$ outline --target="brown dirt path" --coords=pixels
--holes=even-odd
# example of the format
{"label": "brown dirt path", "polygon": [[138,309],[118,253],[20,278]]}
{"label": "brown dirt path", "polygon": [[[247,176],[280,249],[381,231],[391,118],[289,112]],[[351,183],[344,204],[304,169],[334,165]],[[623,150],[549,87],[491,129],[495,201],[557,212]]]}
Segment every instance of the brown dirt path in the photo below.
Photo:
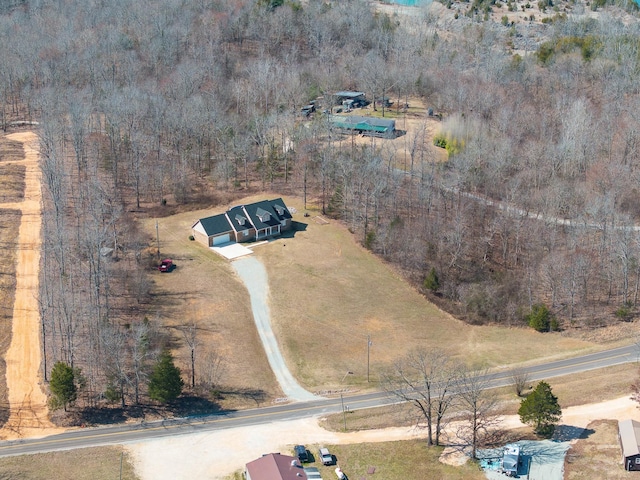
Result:
{"label": "brown dirt path", "polygon": [[16,163],[26,165],[24,202],[0,203],[0,210],[4,208],[19,209],[22,213],[17,249],[16,287],[12,326],[12,339],[6,358],[6,379],[10,409],[9,421],[0,432],[0,437],[7,438],[38,436],[53,433],[51,423],[48,417],[47,398],[43,390],[40,372],[41,357],[40,334],[40,320],[38,304],[39,271],[41,236],[41,190],[40,179],[41,175],[38,163],[37,136],[32,132],[22,132],[8,135],[9,139],[24,143],[25,159]]}

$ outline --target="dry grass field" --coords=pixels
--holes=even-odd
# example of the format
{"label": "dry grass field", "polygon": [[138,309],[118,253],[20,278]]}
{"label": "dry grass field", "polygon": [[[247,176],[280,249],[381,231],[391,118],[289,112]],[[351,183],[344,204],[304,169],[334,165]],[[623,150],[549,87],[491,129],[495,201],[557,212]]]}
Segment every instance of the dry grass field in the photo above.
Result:
{"label": "dry grass field", "polygon": [[7,202],[17,202],[22,200],[24,196],[25,182],[24,184],[25,172],[25,167],[22,165],[15,165],[11,164],[3,166],[0,160],[0,177],[2,180],[0,187],[0,203]]}
{"label": "dry grass field", "polygon": [[[579,374],[547,379],[563,410],[568,407],[611,400],[630,394],[630,386],[638,377],[638,369],[636,364],[626,364]],[[402,404],[371,409],[361,410],[351,410],[346,417],[348,431],[354,431],[384,428],[402,425],[413,426],[419,417],[419,412],[412,406],[408,404]],[[516,415],[521,401],[515,394],[513,387],[505,387],[492,391],[497,397],[499,406],[498,411],[500,415]],[[344,431],[344,418],[342,414],[336,414],[325,417],[321,422],[324,428],[333,431]],[[534,386],[536,382],[530,384]]]}
{"label": "dry grass field", "polygon": [[[189,238],[191,225],[200,218],[211,215],[211,210],[179,214],[158,220],[161,257],[172,257],[177,267],[172,273],[161,273],[149,267],[149,275],[153,282],[154,303],[156,310],[150,318],[156,323],[169,329],[176,340],[176,361],[185,374],[189,371],[190,359],[183,336],[177,328],[195,323],[198,327],[198,356],[202,359],[207,350],[222,356],[223,369],[220,381],[221,405],[225,408],[243,408],[263,406],[265,401],[271,402],[282,395],[269,366],[254,325],[247,292],[228,262]],[[143,221],[143,226],[149,234],[150,243],[155,247],[156,240],[155,219]]]}
{"label": "dry grass field", "polygon": [[[375,386],[380,372],[411,349],[422,347],[441,347],[468,365],[493,366],[557,358],[603,348],[595,343],[570,338],[558,333],[541,334],[532,330],[491,326],[470,326],[441,311],[419,294],[390,267],[358,245],[347,229],[337,222],[317,222],[318,211],[309,208],[310,217],[304,217],[301,199],[286,197],[287,204],[297,209],[294,219],[299,227],[293,236],[280,238],[255,248],[255,254],[266,266],[269,276],[272,322],[290,369],[303,385],[312,391],[359,390]],[[201,341],[224,356],[227,370],[222,383],[225,390],[252,389],[263,391],[270,400],[280,395],[255,332],[246,291],[227,262],[198,243],[188,240],[191,225],[199,218],[224,211],[226,206],[220,208],[178,214],[158,220],[161,255],[173,257],[179,267],[171,275],[150,272],[159,306],[155,315],[162,324],[175,327],[195,320],[201,328]],[[149,236],[150,246],[155,244],[155,220],[146,220],[143,225]],[[266,194],[243,199],[244,203],[278,195]],[[369,351],[369,382],[367,382],[367,335],[371,340]],[[186,369],[187,352],[185,348],[177,348]],[[230,396],[237,405],[251,405],[240,398]]]}
{"label": "dry grass field", "polygon": [[[0,216],[0,256],[4,259],[0,263],[0,358],[4,359],[11,341],[11,322],[13,314],[16,280],[15,274],[16,264],[16,248],[21,217],[20,211],[12,209],[2,209]],[[0,136],[0,179],[0,208],[2,203],[20,201],[24,195],[24,180],[25,170],[23,166],[8,164],[7,162],[24,159],[24,149],[21,142],[9,140],[4,136]],[[8,418],[8,395],[6,381],[6,366],[3,359],[0,363],[0,424],[4,424]]]}
{"label": "dry grass field", "polygon": [[93,448],[79,449],[68,451],[0,458],[0,480],[52,480],[56,479],[91,480],[110,480],[114,479],[131,480],[138,480],[129,461],[127,454],[119,447]]}
{"label": "dry grass field", "polygon": [[[484,474],[478,469],[476,465],[470,462],[462,466],[452,466],[441,463],[438,459],[443,449],[435,447],[429,448],[424,441],[415,440],[392,442],[370,443],[365,446],[359,445],[328,445],[329,451],[338,458],[338,463],[349,478],[374,480],[380,478],[387,480],[422,479],[462,480],[485,479]],[[325,467],[317,461],[310,465],[317,467],[324,479],[335,478],[334,466]],[[317,452],[320,445],[307,446],[312,453]],[[375,470],[373,474],[368,473],[372,466]]]}
{"label": "dry grass field", "polygon": [[634,472],[625,472],[621,460],[621,452],[617,436],[619,422],[611,420],[600,420],[590,423],[586,431],[593,430],[589,435],[576,441],[569,450],[565,458],[564,477],[567,480],[587,479],[592,480],[620,480],[634,477]]}
{"label": "dry grass field", "polygon": [[[310,217],[302,217],[302,203],[297,198],[286,198],[287,204],[296,208],[299,213],[293,218],[305,226],[291,238],[280,238],[254,251],[268,269],[272,307],[272,320],[290,367],[301,382],[312,390],[367,387],[367,338],[369,334],[372,343],[369,349],[370,381],[376,383],[379,373],[410,350],[421,347],[441,347],[466,364],[478,366],[494,366],[562,356],[594,348],[594,344],[565,337],[559,334],[543,335],[531,330],[489,326],[470,326],[454,318],[437,308],[416,291],[392,268],[358,245],[352,235],[339,223],[320,224],[313,220],[318,212],[311,212]],[[349,370],[355,374],[345,376]]]}
{"label": "dry grass field", "polygon": [[0,254],[4,260],[0,264],[0,358],[3,358],[0,362],[0,424],[4,425],[8,418],[8,394],[6,382],[6,366],[4,359],[11,342],[12,328],[11,322],[13,315],[16,281],[15,271],[16,267],[16,246],[21,216],[20,212],[15,210],[1,210],[0,219]]}

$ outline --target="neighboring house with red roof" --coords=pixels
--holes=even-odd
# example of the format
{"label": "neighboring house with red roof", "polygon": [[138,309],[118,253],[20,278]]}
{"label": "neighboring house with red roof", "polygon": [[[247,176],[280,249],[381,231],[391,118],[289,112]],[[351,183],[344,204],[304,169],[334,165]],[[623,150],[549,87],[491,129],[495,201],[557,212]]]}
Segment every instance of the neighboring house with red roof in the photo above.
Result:
{"label": "neighboring house with red roof", "polygon": [[619,421],[619,441],[621,446],[623,462],[625,470],[629,471],[640,470],[640,423],[634,420],[628,419]]}
{"label": "neighboring house with red roof", "polygon": [[197,241],[209,247],[216,246],[231,242],[247,242],[255,240],[260,240],[279,235],[291,228],[292,214],[281,198],[271,200],[265,200],[246,205],[241,205],[230,208],[227,212],[198,220],[192,227],[192,234]]}
{"label": "neighboring house with red roof", "polygon": [[295,457],[278,453],[272,453],[264,455],[260,458],[246,464],[245,476],[247,480],[307,480],[307,476],[302,467]]}

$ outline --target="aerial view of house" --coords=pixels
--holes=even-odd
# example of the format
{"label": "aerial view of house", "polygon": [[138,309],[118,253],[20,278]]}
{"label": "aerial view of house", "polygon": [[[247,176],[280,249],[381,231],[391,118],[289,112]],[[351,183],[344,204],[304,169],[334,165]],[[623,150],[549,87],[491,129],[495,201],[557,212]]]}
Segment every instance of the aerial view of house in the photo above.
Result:
{"label": "aerial view of house", "polygon": [[209,247],[216,246],[231,242],[246,242],[265,239],[269,237],[276,236],[291,228],[292,215],[282,199],[278,198],[273,200],[265,200],[245,205],[234,206],[224,213],[200,219],[192,227],[193,237],[199,242]]}

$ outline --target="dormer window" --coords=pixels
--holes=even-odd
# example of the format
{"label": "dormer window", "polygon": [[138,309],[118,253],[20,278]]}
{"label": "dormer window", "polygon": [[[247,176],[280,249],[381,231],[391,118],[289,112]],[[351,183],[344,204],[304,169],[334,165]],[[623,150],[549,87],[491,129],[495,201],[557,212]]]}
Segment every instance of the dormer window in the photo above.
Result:
{"label": "dormer window", "polygon": [[278,214],[278,215],[283,216],[286,211],[286,209],[280,205],[277,204],[273,206]]}
{"label": "dormer window", "polygon": [[244,226],[246,222],[246,218],[243,216],[239,214],[238,213],[235,217],[235,219],[238,223],[239,225]]}
{"label": "dormer window", "polygon": [[256,214],[260,220],[260,221],[265,222],[269,221],[271,218],[271,214],[265,210],[261,208],[257,208]]}

